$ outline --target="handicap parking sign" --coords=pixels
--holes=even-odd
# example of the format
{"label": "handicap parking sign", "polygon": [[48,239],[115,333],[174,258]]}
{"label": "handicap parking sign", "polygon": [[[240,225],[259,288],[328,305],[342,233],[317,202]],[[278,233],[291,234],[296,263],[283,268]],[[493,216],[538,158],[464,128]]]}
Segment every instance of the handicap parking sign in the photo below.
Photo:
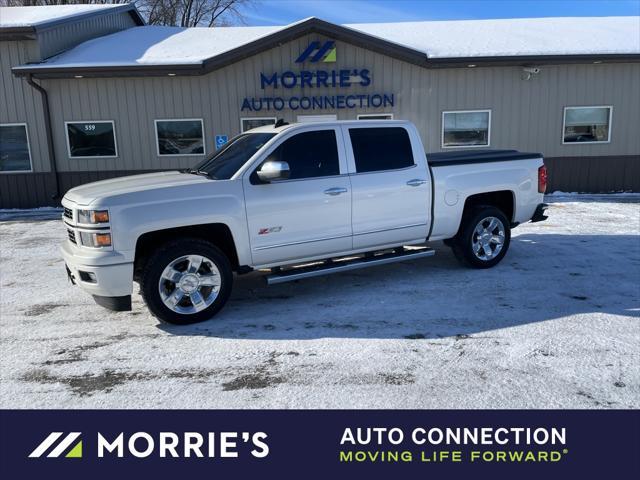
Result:
{"label": "handicap parking sign", "polygon": [[216,135],[215,137],[215,141],[216,149],[220,149],[221,148],[226,144],[228,140],[228,136],[226,135]]}

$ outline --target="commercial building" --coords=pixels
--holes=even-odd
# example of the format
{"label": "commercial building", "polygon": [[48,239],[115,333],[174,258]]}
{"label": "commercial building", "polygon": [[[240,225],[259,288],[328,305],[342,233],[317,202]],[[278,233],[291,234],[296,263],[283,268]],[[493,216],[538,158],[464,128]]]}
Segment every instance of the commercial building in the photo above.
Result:
{"label": "commercial building", "polygon": [[522,19],[339,25],[311,18],[283,27],[186,28],[146,26],[133,5],[112,6],[20,7],[0,9],[0,208],[54,205],[61,194],[76,184],[122,175],[192,166],[242,131],[282,118],[288,122],[330,119],[383,118],[408,119],[417,125],[427,150],[510,148],[544,153],[550,173],[550,190],[591,192],[640,191],[640,17]]}

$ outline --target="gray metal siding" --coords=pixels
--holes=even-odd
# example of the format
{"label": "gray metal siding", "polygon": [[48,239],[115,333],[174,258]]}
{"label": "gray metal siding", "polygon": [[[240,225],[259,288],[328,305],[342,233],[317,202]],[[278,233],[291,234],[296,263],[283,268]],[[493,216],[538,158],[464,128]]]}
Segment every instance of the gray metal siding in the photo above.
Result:
{"label": "gray metal siding", "polygon": [[[143,169],[166,169],[192,165],[199,157],[160,157],[156,155],[154,119],[169,118],[204,118],[206,152],[213,152],[215,134],[235,135],[239,133],[241,116],[278,116],[294,122],[297,114],[337,113],[339,119],[354,119],[358,113],[392,112],[396,119],[409,119],[417,125],[427,150],[440,151],[441,115],[443,110],[492,109],[491,148],[512,148],[540,152],[550,157],[619,156],[640,154],[640,137],[637,133],[640,118],[640,64],[610,64],[542,66],[542,72],[530,80],[523,80],[521,67],[502,67],[429,70],[361,48],[342,43],[337,44],[337,64],[324,64],[323,68],[370,68],[373,82],[369,87],[352,87],[348,89],[292,89],[260,90],[259,73],[300,69],[292,62],[312,39],[325,40],[314,35],[309,35],[204,76],[81,79],[73,80],[59,79],[42,81],[50,92],[56,150],[61,171],[97,171]],[[396,106],[392,109],[330,110],[240,113],[242,98],[281,95],[354,94],[375,92],[394,93]],[[119,156],[115,159],[68,159],[63,121],[71,120],[115,120]],[[563,107],[572,105],[613,105],[611,144],[562,145]],[[311,70],[322,64],[307,64]]]}
{"label": "gray metal siding", "polygon": [[[33,42],[5,41],[0,43],[0,123],[27,123],[33,172],[46,172],[50,170],[47,148],[46,137],[41,96],[22,79],[14,77],[11,72],[11,66],[21,64],[28,61],[29,53],[33,48]],[[14,174],[0,172],[0,176],[9,176]]]}
{"label": "gray metal siding", "polygon": [[59,203],[52,198],[51,194],[55,189],[55,176],[51,173],[19,173],[8,175],[4,175],[0,174],[0,208],[29,208],[52,205],[53,206]]}
{"label": "gray metal siding", "polygon": [[117,12],[110,14],[102,14],[79,21],[66,23],[59,26],[48,29],[38,33],[38,43],[40,47],[41,60],[52,56],[60,53],[89,39],[105,35],[136,26],[134,21],[129,12]]}
{"label": "gray metal siding", "polygon": [[592,156],[576,157],[545,157],[545,164],[549,171],[548,192],[560,191],[571,192],[603,193],[621,191],[640,192],[640,155],[632,155],[628,156],[616,156],[596,157]]}

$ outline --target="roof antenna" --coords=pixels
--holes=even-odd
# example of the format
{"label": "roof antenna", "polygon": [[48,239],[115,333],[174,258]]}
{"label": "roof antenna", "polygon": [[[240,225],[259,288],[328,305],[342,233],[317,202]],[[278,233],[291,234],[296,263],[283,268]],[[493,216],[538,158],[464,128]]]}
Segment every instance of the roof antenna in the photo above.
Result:
{"label": "roof antenna", "polygon": [[289,125],[288,121],[287,123],[283,118],[279,118],[281,119],[277,119],[276,124],[275,122],[274,128],[277,128],[282,126]]}

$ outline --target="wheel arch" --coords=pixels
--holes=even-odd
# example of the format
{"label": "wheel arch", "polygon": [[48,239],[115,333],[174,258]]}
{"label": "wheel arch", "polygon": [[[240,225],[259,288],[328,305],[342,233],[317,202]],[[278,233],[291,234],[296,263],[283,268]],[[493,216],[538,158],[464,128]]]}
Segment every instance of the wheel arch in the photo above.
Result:
{"label": "wheel arch", "polygon": [[514,222],[515,210],[515,193],[510,190],[498,190],[500,191],[484,192],[468,196],[465,200],[465,203],[463,209],[463,216],[469,212],[474,207],[482,205],[492,206],[500,209],[510,222]]}
{"label": "wheel arch", "polygon": [[[498,190],[496,191],[479,193],[470,195],[466,198],[459,216],[457,227],[455,231],[456,233],[452,238],[458,236],[464,227],[464,220],[474,207],[482,205],[494,206],[502,211],[512,226],[515,218],[515,204],[516,200],[515,193],[510,190]],[[450,239],[446,239],[444,243],[450,243]]]}
{"label": "wheel arch", "polygon": [[218,247],[227,257],[233,269],[237,271],[240,267],[236,245],[231,229],[225,223],[212,223],[177,227],[146,232],[139,236],[136,242],[135,250],[134,269],[134,280],[138,279],[142,268],[155,249],[164,243],[181,238],[195,238],[204,240]]}

